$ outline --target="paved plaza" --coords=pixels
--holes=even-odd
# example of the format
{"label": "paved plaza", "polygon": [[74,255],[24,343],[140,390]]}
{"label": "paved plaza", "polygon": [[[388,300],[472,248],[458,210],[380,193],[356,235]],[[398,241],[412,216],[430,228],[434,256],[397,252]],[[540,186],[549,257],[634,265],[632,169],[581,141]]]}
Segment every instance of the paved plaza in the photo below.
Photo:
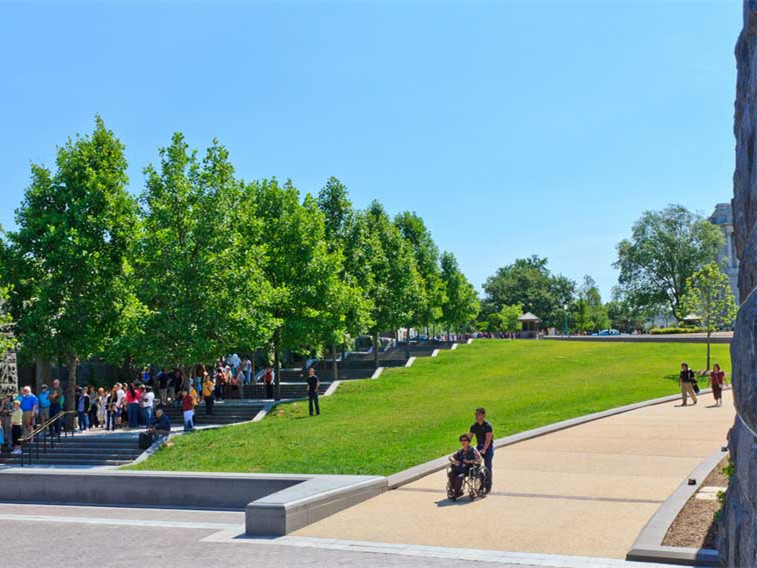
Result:
{"label": "paved plaza", "polygon": [[735,418],[729,389],[724,394],[724,407],[713,408],[711,395],[701,395],[698,405],[681,408],[672,403],[655,405],[578,426],[498,450],[494,462],[494,490],[488,498],[472,503],[466,499],[453,503],[445,498],[445,472],[440,472],[356,506],[299,530],[295,535],[436,546],[459,546],[520,552],[623,558],[644,526],[660,505],[699,463],[726,443],[726,435]]}

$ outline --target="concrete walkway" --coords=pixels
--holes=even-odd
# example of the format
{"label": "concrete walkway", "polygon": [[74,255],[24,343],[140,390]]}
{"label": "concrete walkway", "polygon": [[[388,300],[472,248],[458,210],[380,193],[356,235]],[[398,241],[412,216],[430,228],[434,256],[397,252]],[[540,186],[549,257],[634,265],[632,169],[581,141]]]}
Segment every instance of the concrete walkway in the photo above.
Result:
{"label": "concrete walkway", "polygon": [[730,389],[724,393],[724,407],[712,407],[712,395],[703,395],[696,406],[678,407],[670,403],[652,406],[575,427],[501,449],[494,456],[494,490],[487,498],[472,503],[466,499],[453,503],[446,499],[444,472],[437,473],[332,516],[294,533],[300,536],[436,546],[451,546],[524,552],[624,558],[640,531],[659,506],[700,462],[723,445],[734,418]]}

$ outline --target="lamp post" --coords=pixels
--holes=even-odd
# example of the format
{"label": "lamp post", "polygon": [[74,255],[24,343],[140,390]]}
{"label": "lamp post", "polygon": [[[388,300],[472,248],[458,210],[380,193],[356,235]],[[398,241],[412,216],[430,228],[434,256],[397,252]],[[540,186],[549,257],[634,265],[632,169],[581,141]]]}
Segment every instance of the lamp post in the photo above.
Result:
{"label": "lamp post", "polygon": [[563,306],[565,314],[565,331],[564,335],[567,339],[568,335],[568,307],[567,303],[563,305]]}

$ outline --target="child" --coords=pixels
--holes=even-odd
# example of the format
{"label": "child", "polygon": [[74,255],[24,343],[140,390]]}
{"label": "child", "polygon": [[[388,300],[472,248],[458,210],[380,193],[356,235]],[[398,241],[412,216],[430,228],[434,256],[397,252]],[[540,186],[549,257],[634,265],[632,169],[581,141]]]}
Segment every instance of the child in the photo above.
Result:
{"label": "child", "polygon": [[13,410],[11,415],[12,435],[12,440],[14,448],[11,453],[14,455],[18,455],[22,453],[21,450],[20,441],[22,433],[23,413],[21,409],[19,400],[13,400]]}

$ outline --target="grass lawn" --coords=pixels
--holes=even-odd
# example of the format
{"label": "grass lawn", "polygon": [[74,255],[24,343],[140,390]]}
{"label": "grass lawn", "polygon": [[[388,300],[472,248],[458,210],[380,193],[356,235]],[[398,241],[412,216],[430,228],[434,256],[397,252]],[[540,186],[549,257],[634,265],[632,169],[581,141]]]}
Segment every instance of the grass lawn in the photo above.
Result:
{"label": "grass lawn", "polygon": [[[321,417],[307,417],[307,401],[282,405],[261,422],[206,431],[175,438],[172,444],[132,469],[155,470],[355,474],[387,475],[455,451],[459,434],[468,430],[476,406],[485,406],[497,438],[574,417],[678,392],[677,375],[680,361],[688,361],[694,369],[704,368],[705,344],[477,340],[454,351],[442,351],[437,358],[418,358],[411,368],[387,369],[378,380],[366,380],[342,384],[334,396],[321,398]],[[730,370],[729,345],[713,345],[713,361]]]}

